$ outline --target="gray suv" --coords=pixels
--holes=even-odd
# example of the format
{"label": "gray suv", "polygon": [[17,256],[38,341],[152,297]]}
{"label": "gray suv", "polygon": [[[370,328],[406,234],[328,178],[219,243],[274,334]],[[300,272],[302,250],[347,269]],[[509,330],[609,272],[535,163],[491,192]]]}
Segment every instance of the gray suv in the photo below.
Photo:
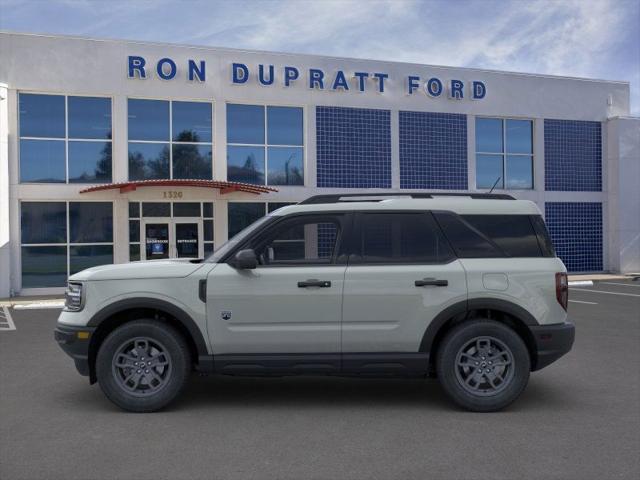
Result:
{"label": "gray suv", "polygon": [[448,396],[461,407],[475,411],[494,411],[506,407],[522,393],[531,373],[552,363],[572,348],[575,327],[567,319],[568,284],[565,266],[556,256],[538,208],[534,203],[491,194],[388,193],[316,196],[297,204],[279,209],[243,230],[204,260],[161,260],[94,267],[69,277],[66,306],[58,320],[54,338],[73,359],[78,370],[93,383],[97,381],[107,397],[125,410],[140,412],[159,410],[178,396],[192,371],[229,375],[270,376],[309,375],[437,377]]}

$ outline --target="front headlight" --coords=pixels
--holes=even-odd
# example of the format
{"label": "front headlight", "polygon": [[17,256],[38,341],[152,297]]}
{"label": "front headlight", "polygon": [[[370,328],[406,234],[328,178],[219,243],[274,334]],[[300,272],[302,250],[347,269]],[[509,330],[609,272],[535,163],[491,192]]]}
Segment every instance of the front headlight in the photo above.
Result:
{"label": "front headlight", "polygon": [[81,283],[75,283],[69,282],[67,289],[65,293],[65,309],[69,311],[80,311],[83,306],[83,287]]}

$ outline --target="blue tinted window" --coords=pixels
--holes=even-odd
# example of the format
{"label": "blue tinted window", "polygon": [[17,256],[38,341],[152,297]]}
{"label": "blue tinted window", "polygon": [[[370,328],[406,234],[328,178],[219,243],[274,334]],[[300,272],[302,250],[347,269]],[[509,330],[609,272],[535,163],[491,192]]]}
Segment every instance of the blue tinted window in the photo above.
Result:
{"label": "blue tinted window", "polygon": [[20,93],[19,98],[20,137],[34,137],[65,138],[65,96],[52,95],[24,94]]}
{"label": "blue tinted window", "polygon": [[130,244],[130,260],[131,262],[140,260],[140,245],[138,244]]}
{"label": "blue tinted window", "polygon": [[211,202],[204,202],[203,205],[203,217],[208,218],[213,218],[213,203]]}
{"label": "blue tinted window", "polygon": [[109,98],[93,97],[76,97],[70,96],[67,101],[68,103],[68,138],[93,139],[111,139],[111,101]]}
{"label": "blue tinted window", "polygon": [[303,145],[303,109],[298,107],[281,107],[269,106],[267,109],[267,122],[268,138],[267,143],[271,145]]}
{"label": "blue tinted window", "polygon": [[204,241],[213,241],[213,221],[211,220],[205,220],[203,223],[204,231],[203,236],[204,234]]}
{"label": "blue tinted window", "polygon": [[143,202],[142,213],[143,217],[171,217],[171,204],[167,202]]}
{"label": "blue tinted window", "polygon": [[476,152],[491,153],[499,153],[503,152],[503,127],[501,119],[487,118],[476,118]]}
{"label": "blue tinted window", "polygon": [[178,179],[212,179],[212,149],[210,145],[178,144],[172,144],[173,164],[173,178]]}
{"label": "blue tinted window", "polygon": [[85,142],[69,141],[68,146],[68,174],[70,183],[106,183],[111,182],[112,176],[112,142]]}
{"label": "blue tinted window", "polygon": [[476,182],[477,188],[486,188],[491,189],[495,183],[495,188],[502,189],[504,185],[503,170],[503,155],[484,155],[478,154],[476,160]]}
{"label": "blue tinted window", "polygon": [[70,274],[72,275],[88,268],[100,265],[113,264],[113,245],[91,245],[89,246],[70,246]]}
{"label": "blue tinted window", "polygon": [[228,146],[227,151],[227,177],[229,181],[257,184],[264,184],[264,180],[265,160],[263,147]]}
{"label": "blue tinted window", "polygon": [[533,179],[532,158],[527,155],[507,155],[506,166],[506,181],[508,189],[533,189]]}
{"label": "blue tinted window", "polygon": [[20,142],[20,182],[37,182],[56,183],[65,182],[65,142],[57,140],[28,140],[22,139]]}
{"label": "blue tinted window", "polygon": [[173,140],[181,142],[212,142],[212,109],[210,103],[194,102],[172,102],[172,113],[173,121],[172,128]]}
{"label": "blue tinted window", "polygon": [[169,178],[169,144],[161,143],[139,143],[129,142],[129,150],[128,154],[129,168],[129,180],[164,179]]}
{"label": "blue tinted window", "polygon": [[227,143],[255,144],[265,144],[265,117],[264,106],[252,105],[227,104]]}
{"label": "blue tinted window", "polygon": [[112,203],[108,202],[69,202],[69,209],[70,235],[70,243],[113,242],[113,214]]}
{"label": "blue tinted window", "polygon": [[230,202],[228,205],[228,237],[231,238],[246,227],[265,215],[265,203],[246,203]]}
{"label": "blue tinted window", "polygon": [[21,202],[21,243],[26,244],[51,243],[65,243],[67,235],[66,218],[66,206],[64,202]]}
{"label": "blue tinted window", "polygon": [[506,153],[531,154],[533,153],[532,140],[532,121],[528,120],[506,120]]}
{"label": "blue tinted window", "polygon": [[128,136],[129,140],[150,140],[169,141],[169,102],[156,100],[128,99]]}
{"label": "blue tinted window", "polygon": [[268,147],[268,184],[275,185],[304,185],[303,164],[303,149],[298,147]]}
{"label": "blue tinted window", "polygon": [[140,242],[140,221],[138,220],[130,220],[129,223],[129,241],[132,242]]}
{"label": "blue tinted window", "polygon": [[46,246],[44,247],[22,247],[21,252],[22,274],[22,288],[62,287],[66,285],[67,275],[67,250],[66,246]]}

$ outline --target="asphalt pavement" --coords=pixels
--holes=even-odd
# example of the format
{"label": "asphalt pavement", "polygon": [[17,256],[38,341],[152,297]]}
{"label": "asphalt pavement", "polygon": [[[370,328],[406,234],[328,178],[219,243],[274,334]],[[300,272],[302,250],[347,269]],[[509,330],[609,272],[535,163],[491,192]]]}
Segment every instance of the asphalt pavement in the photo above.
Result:
{"label": "asphalt pavement", "polygon": [[152,414],[123,413],[105,398],[98,385],[89,386],[87,379],[77,374],[70,359],[54,343],[52,332],[59,309],[8,310],[16,330],[0,329],[0,479],[137,479],[492,479],[638,479],[640,472],[640,283],[620,280],[571,289],[569,313],[578,327],[574,350],[551,366],[532,374],[527,390],[513,406],[500,413],[482,414],[460,411],[448,401],[435,380],[375,380],[307,377],[268,379],[194,376],[183,396],[167,410]]}

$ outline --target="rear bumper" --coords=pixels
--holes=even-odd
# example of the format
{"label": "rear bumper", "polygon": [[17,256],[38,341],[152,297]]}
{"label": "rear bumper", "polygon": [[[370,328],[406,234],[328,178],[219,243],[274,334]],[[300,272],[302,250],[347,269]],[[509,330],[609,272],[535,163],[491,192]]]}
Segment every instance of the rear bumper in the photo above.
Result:
{"label": "rear bumper", "polygon": [[537,352],[535,364],[533,366],[532,371],[540,370],[552,363],[570,351],[573,345],[575,337],[575,325],[568,321],[566,323],[549,325],[533,326],[529,327],[533,335]]}
{"label": "rear bumper", "polygon": [[85,376],[89,376],[90,372],[88,355],[90,340],[95,328],[87,327],[79,327],[62,325],[58,324],[54,331],[54,338],[64,352],[68,354],[74,361],[76,368],[81,375]]}

